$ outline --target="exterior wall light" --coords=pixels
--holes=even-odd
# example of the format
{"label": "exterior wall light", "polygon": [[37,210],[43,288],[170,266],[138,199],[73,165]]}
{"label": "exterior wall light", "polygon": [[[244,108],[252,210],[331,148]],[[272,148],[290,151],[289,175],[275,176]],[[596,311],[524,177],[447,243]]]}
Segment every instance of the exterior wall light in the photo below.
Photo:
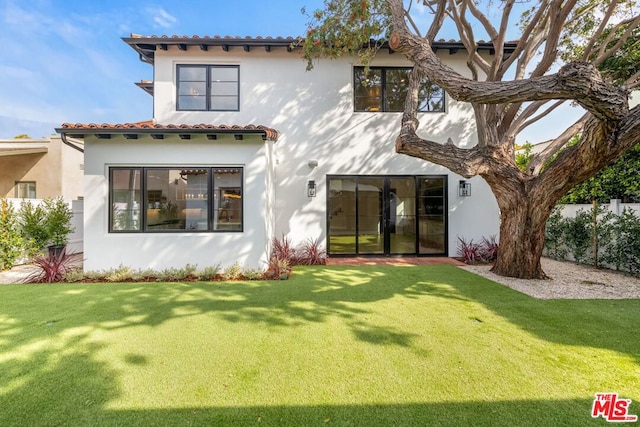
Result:
{"label": "exterior wall light", "polygon": [[316,197],[316,184],[314,180],[309,180],[307,186],[307,196],[310,197]]}
{"label": "exterior wall light", "polygon": [[308,161],[308,167],[312,169],[318,166],[318,160],[312,159]]}
{"label": "exterior wall light", "polygon": [[471,196],[471,183],[468,182],[464,180],[460,180],[459,183],[459,188],[458,186],[459,191],[458,193],[460,197],[464,197]]}

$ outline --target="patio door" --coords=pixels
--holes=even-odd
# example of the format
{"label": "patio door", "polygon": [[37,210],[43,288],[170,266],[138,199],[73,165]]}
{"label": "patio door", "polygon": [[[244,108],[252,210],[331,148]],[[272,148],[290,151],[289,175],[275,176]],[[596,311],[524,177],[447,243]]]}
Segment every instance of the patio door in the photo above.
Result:
{"label": "patio door", "polygon": [[[383,256],[402,255],[445,254],[445,190],[446,177],[433,178],[410,176],[349,176],[337,177],[328,176],[329,189],[327,205],[328,221],[328,254],[337,256],[362,255]],[[437,196],[430,196],[428,200],[423,196],[425,183],[432,186],[435,182]],[[440,228],[427,227],[428,222],[439,221]],[[428,205],[431,211],[427,219],[425,210]]]}

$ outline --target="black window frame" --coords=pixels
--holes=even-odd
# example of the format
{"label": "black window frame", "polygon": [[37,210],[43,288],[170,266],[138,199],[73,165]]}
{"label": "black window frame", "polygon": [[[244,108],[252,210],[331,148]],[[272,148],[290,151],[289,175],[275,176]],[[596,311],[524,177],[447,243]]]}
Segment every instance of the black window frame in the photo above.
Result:
{"label": "black window frame", "polygon": [[[116,234],[164,234],[187,233],[243,233],[245,222],[245,193],[244,166],[179,166],[173,165],[171,166],[109,166],[108,171],[108,232]],[[149,207],[147,197],[147,170],[175,170],[184,169],[188,170],[199,169],[206,170],[208,174],[207,187],[207,229],[167,229],[147,230],[148,221],[147,212]],[[114,210],[113,173],[118,170],[139,170],[140,184],[139,223],[138,229],[118,230],[114,229]],[[215,229],[221,223],[214,221],[214,195],[216,191],[215,172],[228,169],[239,169],[240,181],[241,202],[239,215],[240,227],[236,229]]]}
{"label": "black window frame", "polygon": [[[176,111],[240,111],[240,65],[228,64],[177,64],[176,69]],[[235,109],[228,109],[212,108],[211,101],[212,94],[211,75],[212,70],[219,69],[228,69],[233,68],[237,70],[236,92],[235,97],[237,101]],[[204,68],[205,70],[205,107],[204,109],[192,108],[181,108],[180,103],[180,89],[181,83],[186,83],[187,81],[181,81],[181,70],[187,68]]]}
{"label": "black window frame", "polygon": [[[327,188],[325,204],[326,208],[325,226],[326,232],[326,246],[329,256],[339,258],[381,256],[387,257],[400,256],[433,257],[447,256],[449,252],[449,176],[445,174],[428,174],[412,175],[400,174],[378,175],[337,174],[335,175],[326,175],[326,182]],[[371,253],[361,252],[358,237],[360,226],[360,208],[358,204],[360,180],[364,178],[380,178],[386,180],[396,178],[408,178],[414,180],[414,197],[415,203],[414,216],[416,220],[414,231],[416,237],[415,244],[415,252],[408,252],[404,254],[390,253]],[[330,191],[330,182],[334,179],[346,179],[354,181],[354,208],[353,212],[354,218],[354,230],[355,234],[354,251],[349,253],[331,251],[331,218],[334,214],[331,210],[332,195]],[[419,239],[428,235],[443,235],[444,252],[421,252],[420,248]],[[443,233],[421,233],[419,221],[420,217],[441,216],[443,220]],[[442,184],[439,194],[431,193],[421,193],[422,188],[420,182],[426,179],[441,180]],[[427,212],[424,205],[425,199],[440,199],[442,211],[438,213]]]}
{"label": "black window frame", "polygon": [[[356,94],[358,82],[356,72],[364,73],[366,67],[362,66],[353,66],[353,100],[354,112],[369,112],[373,113],[384,112],[396,113],[404,111],[404,101],[402,109],[394,110],[388,108],[387,83],[387,71],[405,70],[409,72],[413,71],[413,67],[397,66],[373,66],[369,67],[369,72],[374,71],[380,71],[381,75],[380,90],[380,104],[377,109],[358,109],[357,97]],[[442,108],[439,110],[423,109],[419,109],[418,112],[425,113],[446,113],[446,93],[443,88],[440,88],[442,92]],[[425,77],[424,82],[430,82]]]}

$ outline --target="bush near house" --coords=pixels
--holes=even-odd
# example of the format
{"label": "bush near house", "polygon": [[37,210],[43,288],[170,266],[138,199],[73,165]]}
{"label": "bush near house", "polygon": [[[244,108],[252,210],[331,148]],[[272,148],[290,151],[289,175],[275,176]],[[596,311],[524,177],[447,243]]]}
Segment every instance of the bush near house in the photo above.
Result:
{"label": "bush near house", "polygon": [[46,246],[49,240],[49,235],[46,224],[46,220],[47,214],[43,206],[39,204],[34,204],[27,200],[22,200],[18,213],[21,235],[24,240],[28,258],[35,258]]}
{"label": "bush near house", "polygon": [[18,216],[12,206],[6,199],[2,198],[0,201],[0,270],[10,269],[21,254],[24,246],[24,241],[19,230],[18,223],[19,223]]}
{"label": "bush near house", "polygon": [[48,245],[67,245],[68,237],[74,230],[71,224],[73,212],[61,196],[54,199],[44,199],[42,205],[37,205],[25,200],[21,202],[20,207],[17,211],[6,199],[0,199],[0,270],[9,269],[14,266],[17,260],[24,255],[31,259],[36,259],[40,256],[43,249]]}
{"label": "bush near house", "polygon": [[595,209],[586,210],[580,209],[574,218],[563,218],[557,206],[547,222],[545,240],[545,254],[551,258],[561,260],[572,260],[578,263],[584,263],[613,268],[627,272],[640,278],[640,219],[631,209],[625,208],[619,217],[596,205]]}

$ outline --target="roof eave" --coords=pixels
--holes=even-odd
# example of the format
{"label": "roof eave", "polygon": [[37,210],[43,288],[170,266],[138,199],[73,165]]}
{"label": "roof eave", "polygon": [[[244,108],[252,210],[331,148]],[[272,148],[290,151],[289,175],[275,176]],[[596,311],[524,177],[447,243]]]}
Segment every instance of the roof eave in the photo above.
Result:
{"label": "roof eave", "polygon": [[[276,47],[286,48],[289,52],[302,47],[303,39],[299,37],[258,38],[224,37],[212,37],[164,36],[160,37],[154,36],[135,36],[130,37],[123,37],[123,41],[131,46],[140,56],[141,61],[153,64],[156,52],[158,48],[165,50],[170,46],[177,46],[183,50],[196,46],[203,50],[208,50],[209,47],[221,47],[225,52],[234,47],[242,47],[247,53],[255,47],[264,48],[267,52]],[[460,50],[467,50],[463,42],[441,40],[432,42],[432,49],[436,51],[441,50],[447,50],[451,53],[455,53]],[[479,41],[476,45],[476,49],[480,51],[487,51],[491,54],[495,54],[495,48],[492,42]],[[505,53],[509,54],[515,50],[518,42],[506,42],[503,46]],[[378,43],[382,49],[387,49],[392,52],[387,42],[372,40],[371,43]]]}
{"label": "roof eave", "polygon": [[267,130],[263,129],[206,129],[190,128],[186,129],[180,128],[130,128],[103,128],[99,127],[85,128],[55,128],[56,132],[60,133],[72,138],[84,138],[88,135],[116,135],[120,136],[141,135],[230,135],[238,136],[243,135],[260,135],[263,140],[276,142],[279,136],[278,132],[271,129]]}

